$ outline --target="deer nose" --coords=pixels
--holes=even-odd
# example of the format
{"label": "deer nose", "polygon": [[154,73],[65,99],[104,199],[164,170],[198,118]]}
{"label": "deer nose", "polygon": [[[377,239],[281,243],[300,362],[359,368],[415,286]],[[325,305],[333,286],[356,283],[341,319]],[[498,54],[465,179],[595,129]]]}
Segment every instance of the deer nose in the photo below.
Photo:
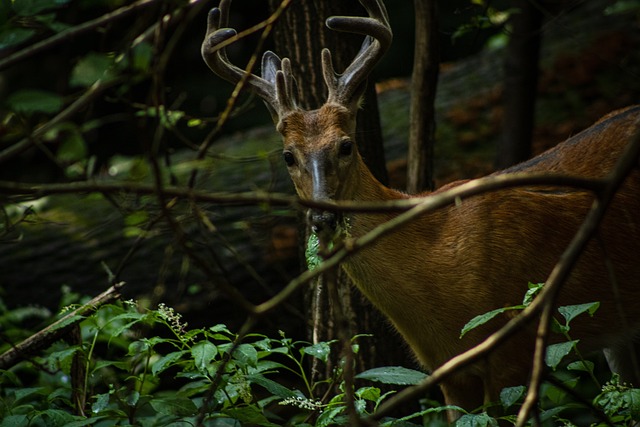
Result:
{"label": "deer nose", "polygon": [[336,213],[327,211],[311,210],[309,213],[309,222],[314,233],[318,234],[324,231],[335,231],[337,226],[337,217]]}

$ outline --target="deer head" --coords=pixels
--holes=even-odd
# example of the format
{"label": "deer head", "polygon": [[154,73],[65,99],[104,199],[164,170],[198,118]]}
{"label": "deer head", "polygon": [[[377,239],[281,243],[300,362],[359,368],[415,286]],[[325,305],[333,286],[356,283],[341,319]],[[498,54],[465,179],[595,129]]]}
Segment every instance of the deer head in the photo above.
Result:
{"label": "deer head", "polygon": [[[217,75],[235,84],[245,77],[248,86],[264,100],[284,141],[283,157],[299,196],[304,199],[320,201],[353,199],[355,189],[359,187],[357,180],[363,172],[364,165],[357,149],[354,136],[357,111],[366,86],[367,76],[389,47],[392,37],[386,10],[381,0],[359,0],[368,12],[369,17],[329,17],[325,24],[332,30],[361,34],[365,36],[360,50],[349,66],[340,74],[334,70],[331,51],[325,48],[321,54],[323,75],[328,91],[326,103],[318,109],[309,111],[301,109],[298,105],[298,88],[288,58],[280,59],[275,53],[268,51],[263,54],[261,76],[250,73],[230,63],[224,48],[219,47],[221,43],[235,36],[237,32],[227,26],[231,0],[221,0],[219,7],[210,11],[205,39],[202,45],[202,55],[209,68]],[[310,210],[309,221],[314,231],[318,233],[334,232],[339,222],[335,212]]]}

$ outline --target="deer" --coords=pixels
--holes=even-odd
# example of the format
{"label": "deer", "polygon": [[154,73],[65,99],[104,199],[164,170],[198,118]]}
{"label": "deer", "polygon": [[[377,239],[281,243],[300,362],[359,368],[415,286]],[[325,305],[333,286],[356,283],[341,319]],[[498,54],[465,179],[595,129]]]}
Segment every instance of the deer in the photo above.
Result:
{"label": "deer", "polygon": [[[595,197],[585,189],[549,186],[523,186],[477,195],[420,216],[344,260],[341,266],[362,294],[389,319],[427,371],[437,368],[455,356],[475,346],[509,319],[506,314],[460,337],[461,328],[473,317],[498,308],[520,305],[529,283],[544,282],[580,225]],[[231,63],[222,44],[238,33],[228,26],[230,0],[224,0],[208,14],[208,24],[201,50],[202,57],[213,73],[235,85],[242,79],[264,101],[283,140],[283,157],[299,199],[311,201],[344,201],[367,202],[403,200],[412,197],[428,198],[466,182],[458,180],[432,192],[411,195],[382,185],[365,165],[354,138],[356,116],[369,74],[391,44],[392,32],[382,0],[359,0],[369,16],[328,17],[325,24],[332,30],[364,35],[361,50],[341,74],[334,69],[331,51],[325,48],[321,53],[322,72],[328,92],[326,101],[319,109],[307,110],[298,107],[298,89],[289,59],[268,51],[263,54],[260,75],[250,73]],[[598,301],[601,305],[593,317],[576,318],[570,331],[583,353],[604,350],[610,363],[626,380],[639,382],[632,342],[640,332],[640,169],[637,164],[614,197],[595,237],[590,241],[558,296],[558,306]],[[640,106],[633,106],[609,114],[587,129],[530,160],[494,174],[498,175],[518,172],[549,173],[596,179],[607,177],[640,125]],[[496,400],[504,387],[527,384],[537,331],[531,326],[520,331],[484,358],[443,381],[440,385],[446,404],[472,410]],[[313,232],[339,243],[362,236],[399,214],[392,212],[362,212],[312,208],[306,217]]]}

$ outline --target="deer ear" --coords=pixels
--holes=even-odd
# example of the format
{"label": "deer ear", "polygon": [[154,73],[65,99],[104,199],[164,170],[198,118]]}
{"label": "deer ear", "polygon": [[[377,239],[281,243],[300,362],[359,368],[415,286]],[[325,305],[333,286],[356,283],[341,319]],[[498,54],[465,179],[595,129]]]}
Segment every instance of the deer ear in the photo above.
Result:
{"label": "deer ear", "polygon": [[[276,74],[281,68],[281,59],[273,51],[267,51],[263,54],[261,66],[261,77],[265,80],[274,88],[276,84]],[[271,116],[274,123],[278,124],[280,118],[277,111],[271,103],[266,101],[264,102]]]}
{"label": "deer ear", "polygon": [[262,78],[271,84],[275,86],[276,79],[276,75],[277,71],[281,69],[281,59],[274,52],[270,51],[266,51],[263,55],[261,68]]}
{"label": "deer ear", "polygon": [[281,60],[276,54],[270,51],[266,51],[262,58],[262,78],[275,89],[275,105],[266,102],[268,108],[272,116],[274,123],[278,124],[282,112],[287,112],[296,109],[298,100],[298,91],[297,84],[292,74],[291,65],[290,61],[286,58]]}

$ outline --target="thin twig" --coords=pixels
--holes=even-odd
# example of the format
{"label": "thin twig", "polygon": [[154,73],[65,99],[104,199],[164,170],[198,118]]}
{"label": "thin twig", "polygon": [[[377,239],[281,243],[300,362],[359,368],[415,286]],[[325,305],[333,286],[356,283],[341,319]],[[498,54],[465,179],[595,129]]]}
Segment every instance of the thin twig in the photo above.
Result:
{"label": "thin twig", "polygon": [[[487,192],[522,186],[549,186],[581,189],[597,192],[602,191],[606,183],[603,179],[586,179],[555,174],[537,173],[515,173],[483,177],[460,185],[453,188],[424,197],[414,197],[400,200],[367,202],[343,201],[324,201],[302,200],[290,195],[260,191],[239,193],[223,192],[207,192],[183,187],[167,186],[161,189],[166,196],[195,201],[216,203],[231,206],[245,206],[263,204],[274,206],[295,206],[345,212],[403,212],[421,205],[425,212],[445,206],[455,201]],[[153,195],[156,190],[154,186],[136,182],[118,181],[91,181],[55,184],[28,184],[9,181],[0,181],[0,194],[18,196],[29,196],[34,199],[51,195],[95,192],[110,193],[125,193],[139,195]]]}
{"label": "thin twig", "polygon": [[[223,49],[227,46],[235,42],[260,30],[262,30],[261,36],[247,65],[245,68],[245,72],[240,80],[236,84],[232,93],[228,100],[225,108],[219,117],[215,127],[205,138],[199,147],[196,159],[199,160],[203,159],[210,146],[226,123],[231,116],[237,102],[240,94],[247,84],[249,78],[252,74],[258,60],[258,57],[264,43],[270,34],[275,23],[285,11],[288,7],[292,0],[283,0],[279,7],[265,20],[227,40],[219,44],[216,49]],[[195,168],[189,180],[188,187],[194,188],[198,172]]]}
{"label": "thin twig", "polygon": [[638,163],[640,152],[640,122],[638,122],[633,137],[612,171],[603,191],[599,193],[581,227],[553,270],[544,289],[546,293],[542,315],[539,324],[537,335],[534,368],[527,395],[518,415],[517,426],[523,427],[537,403],[544,367],[544,360],[552,316],[551,314],[558,292],[590,240],[595,234],[605,214],[617,191],[631,171]]}
{"label": "thin twig", "polygon": [[[483,357],[522,328],[538,315],[548,300],[556,293],[573,266],[581,251],[591,237],[600,217],[604,214],[606,204],[602,201],[610,199],[622,180],[637,163],[640,150],[640,129],[634,137],[616,166],[603,193],[609,193],[609,197],[601,194],[600,201],[595,203],[587,215],[582,225],[554,268],[539,296],[524,310],[500,329],[492,334],[473,348],[451,359],[433,371],[431,375],[418,385],[406,389],[400,392],[379,407],[375,414],[370,418],[378,420],[386,416],[396,407],[407,401],[421,397],[429,390],[456,372]],[[526,419],[526,415],[522,414],[519,419]]]}
{"label": "thin twig", "polygon": [[123,78],[115,78],[106,81],[100,80],[96,81],[92,86],[75,101],[62,111],[50,120],[32,132],[32,134],[0,152],[0,164],[20,154],[34,145],[39,138],[59,124],[69,119],[83,108],[104,91],[109,88],[122,83]]}
{"label": "thin twig", "polygon": [[28,58],[42,51],[50,48],[60,43],[67,41],[84,33],[95,29],[112,21],[123,18],[145,7],[150,6],[159,0],[139,0],[138,2],[118,9],[110,13],[105,14],[95,19],[86,22],[63,31],[53,36],[39,42],[31,46],[20,50],[14,54],[0,60],[0,70],[4,69]]}
{"label": "thin twig", "polygon": [[77,309],[69,313],[57,321],[34,334],[0,355],[0,369],[7,369],[19,362],[21,360],[34,354],[42,349],[47,347],[65,335],[78,323],[85,319],[83,318],[98,309],[101,306],[120,298],[122,288],[125,282],[120,282],[112,286],[105,291]]}

